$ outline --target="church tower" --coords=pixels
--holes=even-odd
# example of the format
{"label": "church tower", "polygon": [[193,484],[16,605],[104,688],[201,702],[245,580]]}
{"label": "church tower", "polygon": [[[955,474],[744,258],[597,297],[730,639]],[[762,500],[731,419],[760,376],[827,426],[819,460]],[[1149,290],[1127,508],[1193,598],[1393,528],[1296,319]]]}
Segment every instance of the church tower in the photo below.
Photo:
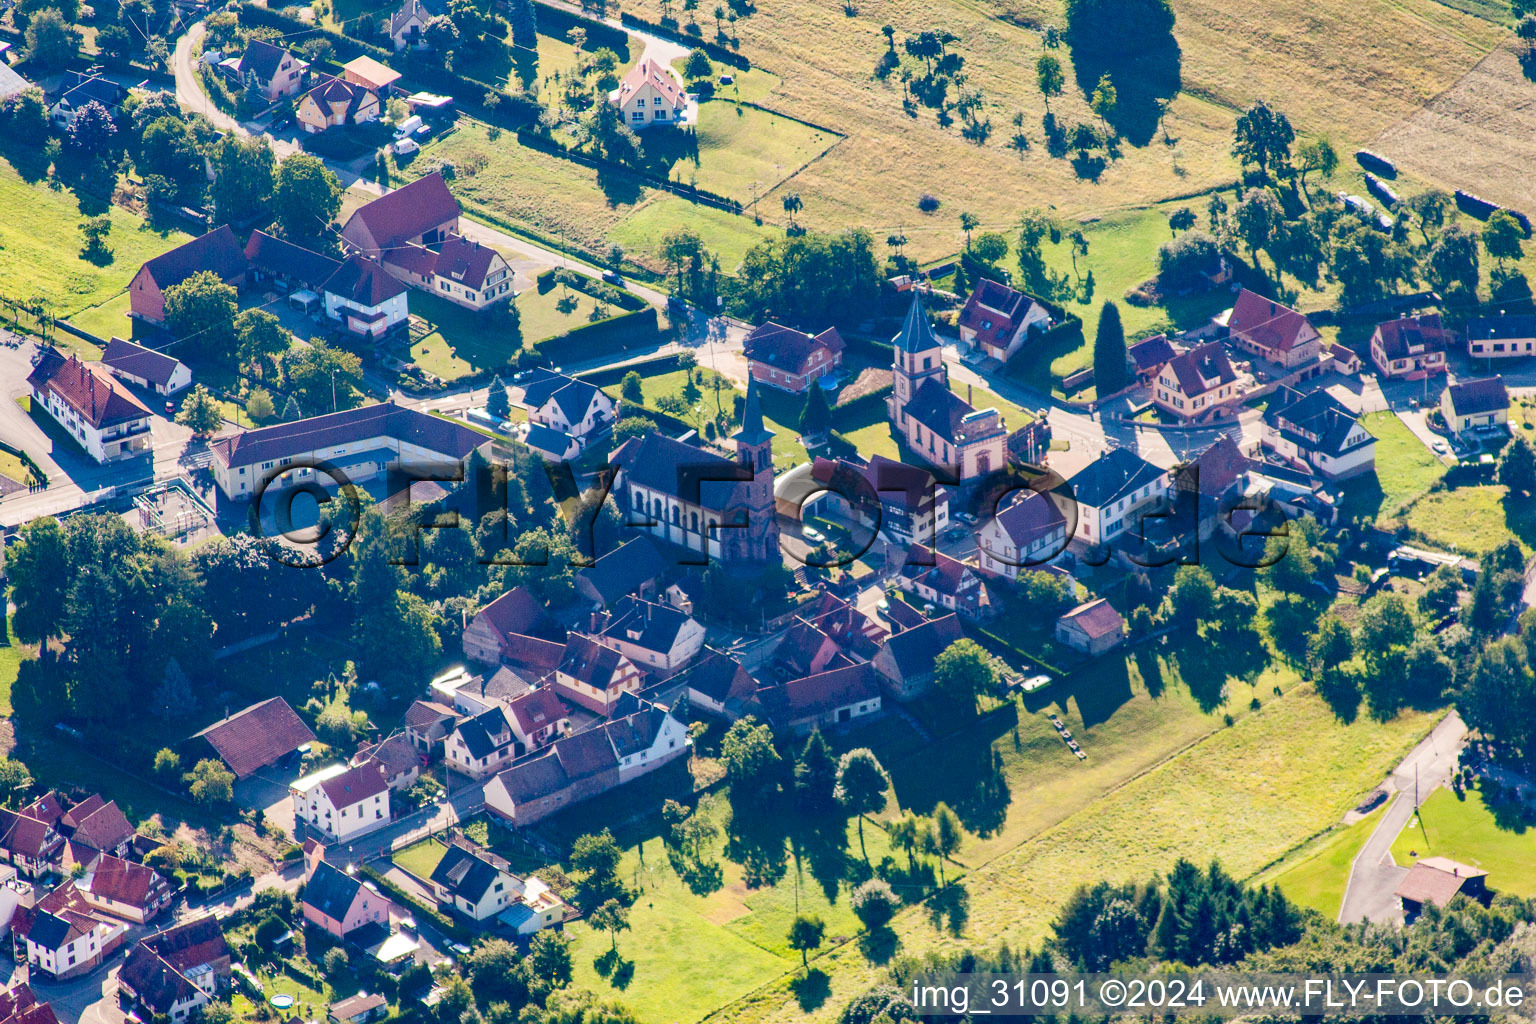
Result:
{"label": "church tower", "polygon": [[933,333],[925,312],[921,293],[914,291],[914,297],[902,329],[893,340],[893,390],[890,400],[890,414],[898,432],[907,433],[905,407],[924,383],[932,379],[947,388],[947,371],[944,365],[942,347]]}
{"label": "church tower", "polygon": [[736,452],[736,461],[753,472],[753,480],[738,485],[735,496],[746,513],[746,528],[723,530],[726,562],[734,559],[765,563],[780,559],[778,529],[773,492],[774,473],[772,443],[775,433],[765,427],[756,380],[749,378],[741,428],[731,436]]}

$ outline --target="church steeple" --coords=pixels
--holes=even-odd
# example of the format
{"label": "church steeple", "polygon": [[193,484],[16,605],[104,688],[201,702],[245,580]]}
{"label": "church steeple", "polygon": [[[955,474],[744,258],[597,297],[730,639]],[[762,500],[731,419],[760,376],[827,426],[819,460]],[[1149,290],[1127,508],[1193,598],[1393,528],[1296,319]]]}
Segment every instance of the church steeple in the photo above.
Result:
{"label": "church steeple", "polygon": [[772,469],[771,443],[776,434],[765,427],[756,380],[750,377],[744,406],[741,427],[730,437],[736,446],[737,457],[757,470]]}
{"label": "church steeple", "polygon": [[914,297],[901,331],[894,340],[894,345],[898,350],[910,353],[920,353],[940,349],[940,344],[933,333],[926,314],[921,292],[914,290]]}

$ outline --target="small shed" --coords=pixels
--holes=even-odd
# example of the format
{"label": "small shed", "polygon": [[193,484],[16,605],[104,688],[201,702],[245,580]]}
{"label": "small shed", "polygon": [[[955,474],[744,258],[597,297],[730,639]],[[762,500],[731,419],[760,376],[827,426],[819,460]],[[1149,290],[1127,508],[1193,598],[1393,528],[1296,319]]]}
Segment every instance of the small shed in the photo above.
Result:
{"label": "small shed", "polygon": [[328,1012],[329,1019],[340,1024],[363,1024],[383,1017],[388,1011],[387,1000],[380,994],[361,993],[331,1005]]}
{"label": "small shed", "polygon": [[1459,893],[1483,903],[1487,903],[1486,871],[1442,857],[1426,857],[1415,863],[1401,882],[1395,894],[1401,901],[1406,922],[1411,923],[1418,917],[1427,903],[1443,908]]}
{"label": "small shed", "polygon": [[1055,638],[1072,649],[1091,656],[1098,656],[1121,644],[1124,634],[1124,620],[1106,599],[1101,598],[1080,605],[1059,617],[1055,627]]}

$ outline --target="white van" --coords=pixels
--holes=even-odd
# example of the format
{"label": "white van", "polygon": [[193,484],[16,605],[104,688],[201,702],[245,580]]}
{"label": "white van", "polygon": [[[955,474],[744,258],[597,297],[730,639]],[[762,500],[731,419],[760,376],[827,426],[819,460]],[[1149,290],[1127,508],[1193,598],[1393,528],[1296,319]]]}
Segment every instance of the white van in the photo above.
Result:
{"label": "white van", "polygon": [[395,134],[396,138],[404,139],[409,137],[424,126],[423,119],[418,115],[412,115],[402,122],[396,127]]}

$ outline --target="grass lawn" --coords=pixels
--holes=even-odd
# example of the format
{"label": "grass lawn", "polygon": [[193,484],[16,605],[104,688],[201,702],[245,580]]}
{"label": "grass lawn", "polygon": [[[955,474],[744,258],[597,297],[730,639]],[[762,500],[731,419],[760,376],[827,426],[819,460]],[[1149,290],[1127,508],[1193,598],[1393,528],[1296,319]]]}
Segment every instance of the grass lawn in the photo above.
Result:
{"label": "grass lawn", "polygon": [[1467,791],[1461,800],[1449,788],[1441,788],[1429,796],[1421,806],[1418,820],[1410,822],[1392,846],[1392,855],[1397,864],[1410,865],[1418,857],[1443,856],[1489,871],[1489,888],[1527,898],[1536,896],[1536,840],[1527,824],[1503,821],[1487,805],[1480,790]]}
{"label": "grass lawn", "polygon": [[[100,304],[84,308],[68,318],[70,323],[101,338],[124,337],[131,335],[134,323],[127,316],[130,307],[130,295],[125,291]],[[84,340],[74,339],[82,344]]]}
{"label": "grass lawn", "polygon": [[0,638],[0,676],[0,715],[8,716],[12,713],[11,696],[11,689],[17,677],[22,661],[35,654],[34,649],[17,641],[10,627],[10,618],[5,619],[5,633]]}
{"label": "grass lawn", "polygon": [[[730,74],[734,80],[728,85],[716,84],[714,97],[725,100],[761,104],[766,102],[782,82],[779,77],[758,67],[744,69],[718,64],[714,66],[716,83],[723,74]],[[683,70],[688,58],[684,57],[672,62],[672,68],[683,78]]]}
{"label": "grass lawn", "polygon": [[743,106],[719,98],[700,103],[696,128],[693,134],[652,128],[643,136],[645,163],[665,172],[673,180],[693,185],[750,204],[755,183],[758,195],[766,194],[785,178],[830,149],[839,139],[838,134],[754,107]]}
{"label": "grass lawn", "polygon": [[485,125],[462,117],[456,130],[430,141],[407,173],[416,177],[450,161],[457,171],[451,187],[470,213],[479,211],[545,241],[578,247],[591,254],[606,256],[610,244],[620,244],[630,258],[654,270],[662,269],[658,254],[660,240],[667,231],[685,223],[705,237],[727,271],[735,269],[746,249],[775,229],[756,226],[750,218],[695,203],[645,185],[642,179],[583,166],[560,156],[522,147],[511,133],[501,133],[493,142]]}
{"label": "grass lawn", "polygon": [[[409,359],[426,371],[447,380],[453,380],[486,367],[500,367],[510,360],[515,349],[509,336],[501,333],[481,315],[435,296],[416,293],[412,299],[412,316],[420,317],[432,329],[412,342]],[[563,333],[589,322],[589,315],[598,303],[580,292],[569,292],[578,302],[572,313],[561,313],[557,307],[563,289],[556,288],[542,295],[530,287],[517,297],[516,302],[521,317],[522,347]]]}
{"label": "grass lawn", "polygon": [[1390,517],[1429,489],[1445,472],[1445,465],[1391,412],[1367,413],[1362,419],[1363,425],[1376,439],[1376,473],[1346,482],[1343,486],[1346,505],[1375,518]]}
{"label": "grass lawn", "polygon": [[27,468],[18,457],[6,451],[0,450],[0,475],[19,483],[24,483],[29,472]]}
{"label": "grass lawn", "polygon": [[1301,906],[1315,910],[1331,920],[1336,919],[1339,913],[1353,860],[1380,821],[1382,809],[1378,809],[1352,825],[1338,827],[1289,857],[1276,869],[1265,873],[1260,880],[1277,885],[1288,898]]}
{"label": "grass lawn", "polygon": [[429,838],[408,847],[393,854],[392,859],[397,866],[425,880],[429,878],[446,852],[446,847],[438,840]]}
{"label": "grass lawn", "polygon": [[1486,553],[1513,536],[1528,556],[1531,550],[1532,535],[1528,502],[1518,502],[1512,510],[1507,501],[1507,489],[1504,485],[1491,484],[1436,491],[1426,494],[1411,505],[1403,517],[1408,526],[1434,544],[1448,550],[1476,555]]}
{"label": "grass lawn", "polygon": [[[21,300],[45,295],[63,316],[100,304],[121,292],[142,263],[186,240],[179,232],[160,232],[150,229],[140,218],[117,207],[85,213],[75,195],[67,190],[49,188],[45,183],[25,180],[12,163],[0,156],[0,209],[26,212],[25,217],[13,216],[0,223],[0,294]],[[109,211],[113,225],[109,239],[113,254],[110,262],[100,267],[79,257],[81,242],[78,224],[87,216]]]}

